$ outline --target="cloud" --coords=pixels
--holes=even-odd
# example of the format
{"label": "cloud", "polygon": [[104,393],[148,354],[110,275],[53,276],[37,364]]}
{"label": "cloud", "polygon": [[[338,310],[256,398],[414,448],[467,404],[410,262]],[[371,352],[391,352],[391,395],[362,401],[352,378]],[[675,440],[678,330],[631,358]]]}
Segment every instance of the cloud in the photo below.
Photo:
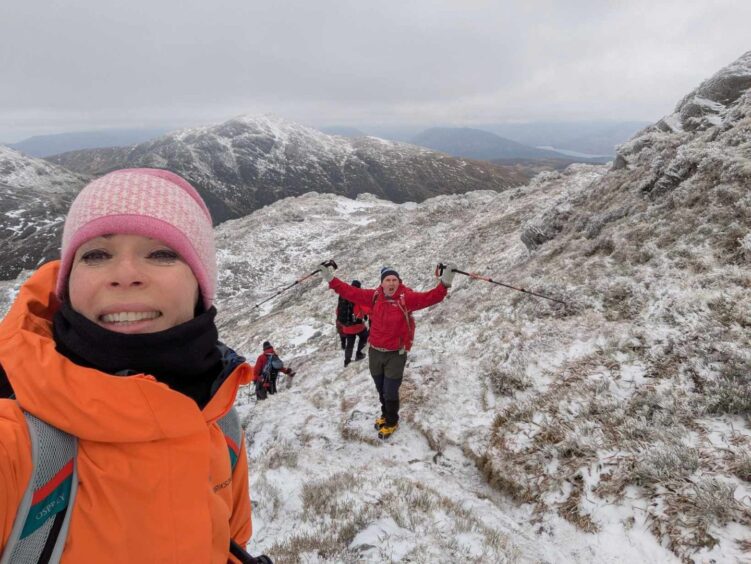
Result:
{"label": "cloud", "polygon": [[0,89],[0,139],[36,131],[220,121],[240,113],[271,112],[309,123],[461,123],[515,119],[655,119],[670,110],[682,95],[748,49],[746,22],[751,19],[751,3],[743,1],[697,2],[569,2],[539,1],[526,3],[462,0],[388,0],[367,2],[346,0],[296,0],[281,2],[249,0],[186,1],[176,0],[115,2],[86,0],[50,3],[39,0],[6,0],[0,25],[0,60],[5,88]]}

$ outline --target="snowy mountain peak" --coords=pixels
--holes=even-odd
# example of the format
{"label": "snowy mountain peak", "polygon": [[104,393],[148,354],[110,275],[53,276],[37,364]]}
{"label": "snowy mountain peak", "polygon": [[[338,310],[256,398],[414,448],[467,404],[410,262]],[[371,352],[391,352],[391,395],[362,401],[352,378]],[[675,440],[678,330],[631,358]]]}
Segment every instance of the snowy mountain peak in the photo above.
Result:
{"label": "snowy mountain peak", "polygon": [[672,115],[664,118],[665,124],[675,130],[696,131],[702,131],[722,124],[728,113],[751,88],[751,51],[749,51],[705,81],[680,101]]}
{"label": "snowy mountain peak", "polygon": [[6,146],[0,145],[0,184],[22,189],[31,189],[42,192],[59,193],[66,192],[71,185],[80,185],[85,181],[86,177],[70,171],[39,158],[30,157]]}

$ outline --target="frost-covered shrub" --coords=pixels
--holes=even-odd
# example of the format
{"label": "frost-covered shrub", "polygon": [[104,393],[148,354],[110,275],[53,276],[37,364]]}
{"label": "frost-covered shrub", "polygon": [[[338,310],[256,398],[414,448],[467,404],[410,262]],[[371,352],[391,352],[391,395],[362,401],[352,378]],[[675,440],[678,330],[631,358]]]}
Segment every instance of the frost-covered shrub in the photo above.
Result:
{"label": "frost-covered shrub", "polygon": [[699,466],[699,455],[697,449],[681,444],[658,443],[649,447],[646,451],[642,451],[642,459],[637,462],[633,470],[633,477],[637,483],[650,485],[683,479],[697,470]]}
{"label": "frost-covered shrub", "polygon": [[562,230],[571,217],[571,213],[567,205],[560,208],[555,208],[548,210],[539,217],[532,219],[523,226],[520,238],[529,251],[533,251],[548,241],[556,237]]}
{"label": "frost-covered shrub", "polygon": [[739,505],[734,496],[735,487],[730,484],[720,481],[714,478],[708,478],[700,481],[694,485],[690,498],[694,501],[695,516],[702,522],[708,524],[714,521],[721,525],[725,525],[735,517]]}
{"label": "frost-covered shrub", "polygon": [[745,255],[745,250],[742,245],[743,239],[748,234],[748,229],[743,227],[738,222],[733,222],[720,232],[719,237],[718,248],[723,254],[729,262],[741,262]]}
{"label": "frost-covered shrub", "polygon": [[[275,562],[292,562],[317,561],[320,557],[329,561],[353,561],[357,556],[346,550],[346,546],[341,543],[335,530],[325,526],[320,526],[311,531],[297,532],[272,546],[267,551],[272,557]],[[344,558],[349,555],[348,559]]]}
{"label": "frost-covered shrub", "polygon": [[732,470],[735,475],[741,479],[751,483],[751,453],[747,450],[738,453],[731,465]]}
{"label": "frost-covered shrub", "polygon": [[298,456],[298,449],[286,440],[280,442],[271,444],[264,454],[260,455],[259,459],[265,466],[271,469],[275,469],[280,467],[297,468]]}
{"label": "frost-covered shrub", "polygon": [[623,279],[620,279],[610,282],[603,292],[603,302],[604,314],[607,319],[612,321],[620,319],[631,319],[638,315],[644,305],[644,297],[637,285],[630,281]]}
{"label": "frost-covered shrub", "polygon": [[526,368],[527,356],[524,351],[514,347],[505,355],[496,355],[489,359],[483,359],[480,365],[480,372],[486,380],[489,388],[493,393],[503,396],[511,396],[516,392],[528,389],[530,385],[529,378],[526,374]]}
{"label": "frost-covered shrub", "polygon": [[315,515],[328,515],[333,518],[339,516],[345,509],[346,505],[340,498],[342,494],[352,490],[358,485],[358,479],[350,472],[338,472],[327,479],[314,482],[304,483],[302,493],[303,510],[308,517]]}
{"label": "frost-covered shrub", "polygon": [[731,356],[724,364],[716,379],[706,382],[704,389],[704,402],[709,413],[720,414],[751,415],[751,360],[746,360]]}
{"label": "frost-covered shrub", "polygon": [[739,242],[740,247],[742,256],[745,262],[751,263],[751,233],[746,233],[743,237]]}

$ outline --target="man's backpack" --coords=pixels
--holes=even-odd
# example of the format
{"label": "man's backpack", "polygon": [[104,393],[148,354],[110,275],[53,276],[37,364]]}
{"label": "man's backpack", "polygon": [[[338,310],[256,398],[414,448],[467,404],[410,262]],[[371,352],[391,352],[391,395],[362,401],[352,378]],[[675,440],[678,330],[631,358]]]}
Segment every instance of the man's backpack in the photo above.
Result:
{"label": "man's backpack", "polygon": [[261,378],[263,382],[270,382],[277,376],[279,371],[284,367],[282,360],[274,353],[267,353],[267,357],[261,373]]}
{"label": "man's backpack", "polygon": [[356,323],[354,313],[354,304],[340,296],[338,303],[337,310],[337,323],[343,326],[350,326]]}
{"label": "man's backpack", "polygon": [[[17,511],[11,534],[0,558],[0,564],[10,564],[18,562],[41,563],[56,563],[60,560],[66,540],[78,483],[76,464],[77,438],[58,429],[24,411],[31,441],[32,459],[32,474]],[[217,422],[224,435],[233,473],[239,457],[242,440],[242,429],[238,413],[233,408]],[[15,398],[5,374],[0,365],[0,388],[5,392],[2,397]]]}

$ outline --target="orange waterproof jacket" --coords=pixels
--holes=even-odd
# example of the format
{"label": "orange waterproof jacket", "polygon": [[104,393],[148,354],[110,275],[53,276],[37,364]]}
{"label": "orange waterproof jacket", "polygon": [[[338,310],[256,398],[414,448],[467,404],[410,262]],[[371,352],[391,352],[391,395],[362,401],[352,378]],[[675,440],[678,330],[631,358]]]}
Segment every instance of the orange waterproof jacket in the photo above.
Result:
{"label": "orange waterproof jacket", "polygon": [[51,332],[51,318],[58,305],[54,292],[59,262],[43,265],[26,283],[0,327],[0,362],[12,384],[18,400],[0,399],[0,553],[8,540],[16,512],[31,473],[30,437],[20,406],[56,427],[79,438],[77,464],[79,485],[61,563],[172,563],[223,564],[236,561],[229,555],[230,536],[244,547],[251,536],[251,525],[247,459],[243,440],[237,465],[232,473],[226,440],[216,421],[231,408],[239,385],[250,381],[250,366],[241,363],[225,380],[203,411],[190,399],[145,374],[119,377],[76,365],[56,351]]}

